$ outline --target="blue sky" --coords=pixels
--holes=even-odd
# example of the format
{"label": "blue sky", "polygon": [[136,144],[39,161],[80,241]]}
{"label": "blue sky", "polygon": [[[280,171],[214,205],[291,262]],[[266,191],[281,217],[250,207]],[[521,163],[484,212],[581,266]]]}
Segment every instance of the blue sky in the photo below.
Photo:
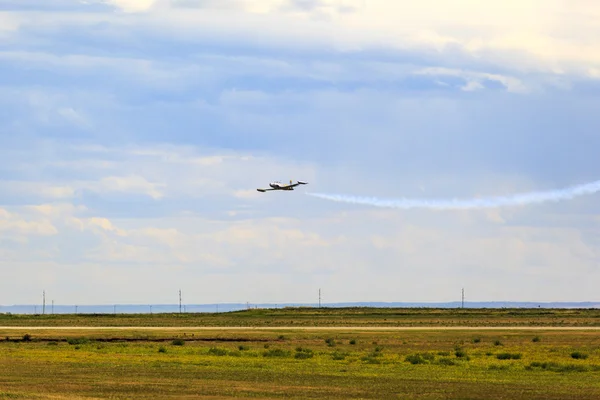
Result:
{"label": "blue sky", "polygon": [[[393,210],[330,202],[305,195],[306,191],[382,197],[460,198],[507,195],[530,190],[548,190],[594,181],[600,177],[600,42],[600,6],[591,1],[551,2],[529,0],[496,2],[457,1],[301,0],[0,0],[0,265],[6,278],[0,281],[0,304],[39,303],[43,289],[58,304],[175,303],[180,288],[187,303],[230,302],[314,302],[321,287],[324,301],[446,301],[459,299],[462,286],[471,300],[576,301],[596,300],[600,273],[600,209],[595,195],[558,203],[472,211]],[[254,190],[273,180],[305,179],[310,185],[291,193],[259,193]]]}

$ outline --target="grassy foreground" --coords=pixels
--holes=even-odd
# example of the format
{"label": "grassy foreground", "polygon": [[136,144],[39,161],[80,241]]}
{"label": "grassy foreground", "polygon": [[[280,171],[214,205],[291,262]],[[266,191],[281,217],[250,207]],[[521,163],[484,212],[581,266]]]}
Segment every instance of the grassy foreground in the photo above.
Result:
{"label": "grassy foreground", "polygon": [[582,327],[600,327],[600,309],[437,309],[415,308],[306,308],[256,309],[224,313],[190,313],[142,314],[96,314],[16,315],[0,314],[0,326],[179,326],[192,327],[196,326],[251,327],[261,326],[265,327],[286,326],[294,327],[315,326],[327,327],[342,326],[416,327],[423,326],[524,326],[557,327],[573,326]]}
{"label": "grassy foreground", "polygon": [[0,328],[0,399],[78,399],[103,398],[122,399],[249,398],[388,399],[600,399],[600,335],[594,330],[444,330],[397,330],[367,331],[363,330],[241,329],[204,330],[196,328],[158,329],[154,330],[118,329],[103,330]]}

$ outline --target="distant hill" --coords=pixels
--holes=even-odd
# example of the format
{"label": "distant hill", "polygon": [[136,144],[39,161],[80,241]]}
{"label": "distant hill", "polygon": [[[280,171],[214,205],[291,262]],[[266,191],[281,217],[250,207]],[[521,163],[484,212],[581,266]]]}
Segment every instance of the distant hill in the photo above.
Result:
{"label": "distant hill", "polygon": [[[100,305],[50,305],[46,304],[45,313],[66,314],[78,313],[83,314],[111,314],[115,313],[124,314],[167,313],[179,312],[179,304],[138,305],[134,304]],[[315,307],[319,307],[317,303],[285,303],[281,304],[263,303],[252,304],[240,303],[223,303],[221,304],[190,304],[182,305],[181,311],[194,313],[203,312],[225,312],[243,310],[249,308]],[[510,302],[464,302],[464,308],[554,308],[600,308],[600,302]],[[397,302],[357,302],[335,303],[324,303],[320,306],[333,308],[344,307],[406,308],[461,308],[461,301],[456,302],[423,303]],[[43,310],[43,305],[16,305],[0,306],[0,313],[23,314],[41,314]]]}

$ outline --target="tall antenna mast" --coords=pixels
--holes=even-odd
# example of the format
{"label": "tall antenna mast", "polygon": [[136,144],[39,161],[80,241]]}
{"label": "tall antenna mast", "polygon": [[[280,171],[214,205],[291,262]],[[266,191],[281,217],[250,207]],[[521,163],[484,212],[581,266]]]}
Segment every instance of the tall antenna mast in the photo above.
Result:
{"label": "tall antenna mast", "polygon": [[462,303],[462,308],[464,308],[464,288],[462,288],[462,298],[461,305]]}
{"label": "tall antenna mast", "polygon": [[319,308],[321,308],[321,290],[319,287]]}
{"label": "tall antenna mast", "polygon": [[179,313],[181,313],[181,289],[179,291]]}
{"label": "tall antenna mast", "polygon": [[42,314],[45,314],[45,289],[43,292],[43,307]]}

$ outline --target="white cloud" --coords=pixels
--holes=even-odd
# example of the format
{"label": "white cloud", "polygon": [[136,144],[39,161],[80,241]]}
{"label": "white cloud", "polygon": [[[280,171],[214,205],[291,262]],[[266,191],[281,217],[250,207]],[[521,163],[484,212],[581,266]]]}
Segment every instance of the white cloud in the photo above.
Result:
{"label": "white cloud", "polygon": [[[44,182],[0,181],[0,186],[5,192],[5,194],[16,195],[23,195],[33,198],[56,199],[71,199],[79,196],[82,190],[86,190],[102,194],[107,193],[138,194],[146,195],[156,200],[163,198],[164,194],[165,183],[151,182],[141,176],[132,174],[124,176],[106,176],[101,178],[97,181],[80,181],[72,180],[65,184],[53,184]],[[64,165],[71,165],[80,164],[77,162],[72,163],[61,163]]]}
{"label": "white cloud", "polygon": [[138,193],[147,195],[155,199],[160,199],[165,196],[163,192],[160,188],[166,185],[163,183],[155,183],[147,181],[144,177],[137,175],[130,175],[128,176],[111,176],[102,178],[99,182],[85,185],[86,189],[100,193],[107,192],[116,192],[133,194]]}
{"label": "white cloud", "polygon": [[[192,36],[201,32],[215,31],[223,34],[244,37],[248,40],[260,39],[264,43],[297,46],[308,42],[314,45],[334,45],[342,49],[363,49],[381,45],[404,49],[418,48],[444,51],[456,46],[476,57],[481,57],[510,69],[543,71],[551,73],[561,70],[579,74],[586,73],[591,65],[600,66],[600,42],[589,39],[600,36],[600,6],[594,2],[563,3],[534,0],[516,0],[494,3],[466,0],[447,2],[429,0],[420,2],[371,0],[361,4],[338,1],[318,2],[316,7],[286,7],[279,1],[228,2],[226,7],[219,3],[198,3],[199,10],[188,9],[180,10],[173,4],[162,3],[159,20],[153,17],[152,24],[165,28],[169,27]],[[322,14],[325,9],[330,19],[311,19],[315,12]]]}
{"label": "white cloud", "polygon": [[71,107],[60,108],[57,112],[61,116],[67,121],[75,125],[83,127],[89,127],[89,122],[82,114]]}
{"label": "white cloud", "polygon": [[58,234],[58,230],[48,219],[44,218],[33,219],[24,217],[18,214],[11,213],[4,209],[0,209],[0,235],[4,236],[4,238],[14,238],[14,236],[24,238],[31,235],[36,236],[50,236]]}
{"label": "white cloud", "polygon": [[[452,55],[457,49],[471,56],[471,62],[500,65],[505,69],[517,72],[542,72],[552,74],[574,74],[580,76],[590,76],[600,65],[600,43],[593,39],[600,36],[600,4],[591,1],[561,2],[548,2],[537,0],[515,0],[493,3],[470,0],[458,0],[450,2],[427,0],[420,2],[377,0],[362,1],[332,0],[306,3],[280,0],[234,1],[197,1],[109,0],[111,4],[129,13],[142,12],[144,15],[116,15],[109,19],[115,26],[130,32],[152,31],[153,36],[191,40],[197,37],[217,36],[221,39],[267,46],[328,49],[334,46],[341,50],[391,48]],[[28,16],[27,23],[44,26],[54,26],[62,24],[81,24],[106,21],[107,15],[88,13],[53,14],[51,18],[39,13]],[[3,14],[12,30],[20,17],[18,13]],[[144,77],[144,65],[136,62],[136,68]],[[71,62],[77,62],[74,55],[70,55]]]}
{"label": "white cloud", "polygon": [[148,11],[156,2],[156,0],[103,0],[107,3],[115,6],[126,12],[141,12]]}
{"label": "white cloud", "polygon": [[98,227],[105,231],[107,231],[115,234],[118,236],[127,236],[127,233],[123,230],[115,227],[110,220],[106,218],[93,217],[85,220],[89,226],[94,227]]}
{"label": "white cloud", "polygon": [[26,195],[26,196],[41,197],[53,199],[65,199],[74,197],[76,192],[75,188],[69,185],[53,184],[45,182],[8,181],[0,181],[0,188],[6,193]]}
{"label": "white cloud", "polygon": [[0,12],[0,39],[9,38],[12,33],[18,30],[20,25],[18,17],[12,13],[6,12]]}
{"label": "white cloud", "polygon": [[454,69],[438,67],[430,67],[417,70],[414,73],[418,75],[430,75],[438,77],[449,76],[466,78],[467,82],[463,90],[469,91],[483,89],[484,87],[481,82],[485,80],[495,81],[502,84],[509,92],[524,93],[529,91],[525,85],[517,78],[496,74],[484,73],[472,71],[466,71]]}

